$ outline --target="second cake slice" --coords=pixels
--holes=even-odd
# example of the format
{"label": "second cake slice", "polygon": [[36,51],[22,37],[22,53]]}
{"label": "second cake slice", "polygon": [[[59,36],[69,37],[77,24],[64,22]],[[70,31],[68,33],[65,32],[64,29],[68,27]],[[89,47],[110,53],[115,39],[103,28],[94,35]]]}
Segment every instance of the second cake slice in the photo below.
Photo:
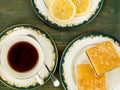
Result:
{"label": "second cake slice", "polygon": [[101,76],[97,77],[96,77],[94,72],[90,65],[88,64],[79,64],[78,67],[78,71],[77,69],[78,73],[78,90],[106,90],[106,83],[105,74]]}

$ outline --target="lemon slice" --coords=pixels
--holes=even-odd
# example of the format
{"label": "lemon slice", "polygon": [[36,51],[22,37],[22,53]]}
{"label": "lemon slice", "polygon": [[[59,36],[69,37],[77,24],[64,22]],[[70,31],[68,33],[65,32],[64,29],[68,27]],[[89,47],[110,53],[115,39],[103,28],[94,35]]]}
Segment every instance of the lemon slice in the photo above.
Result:
{"label": "lemon slice", "polygon": [[72,0],[72,1],[76,7],[76,16],[82,15],[86,13],[90,7],[91,3],[91,0]]}
{"label": "lemon slice", "polygon": [[67,22],[71,20],[75,15],[76,11],[76,7],[75,6],[71,0],[53,0],[50,6],[50,12],[52,16],[56,21],[61,22]]}

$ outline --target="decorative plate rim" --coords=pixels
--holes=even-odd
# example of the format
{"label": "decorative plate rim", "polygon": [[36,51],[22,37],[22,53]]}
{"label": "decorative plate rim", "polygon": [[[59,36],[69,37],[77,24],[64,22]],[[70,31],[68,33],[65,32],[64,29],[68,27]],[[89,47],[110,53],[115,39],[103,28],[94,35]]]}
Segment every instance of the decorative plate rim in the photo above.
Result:
{"label": "decorative plate rim", "polygon": [[96,16],[97,16],[101,9],[103,5],[104,1],[105,0],[101,0],[98,5],[98,8],[96,9],[94,14],[90,16],[90,18],[86,21],[85,21],[82,23],[77,25],[69,26],[64,26],[66,27],[59,26],[59,25],[54,23],[54,24],[50,21],[47,19],[46,20],[44,15],[43,17],[43,15],[39,13],[39,11],[34,2],[34,0],[31,0],[32,6],[35,12],[39,18],[47,24],[55,28],[61,28],[65,30],[69,30],[70,28],[74,28],[81,27],[89,23],[93,20],[94,20]]}
{"label": "decorative plate rim", "polygon": [[120,41],[116,38],[112,36],[105,33],[97,32],[89,32],[91,33],[87,33],[79,36],[70,42],[65,49],[61,57],[60,63],[59,66],[59,74],[61,82],[65,90],[70,90],[66,87],[68,87],[65,81],[63,70],[63,66],[61,65],[63,65],[65,61],[64,62],[64,58],[69,49],[77,40],[81,40],[85,38],[85,37],[96,36],[100,36],[107,37],[113,39],[113,40],[118,42],[120,45]]}
{"label": "decorative plate rim", "polygon": [[[41,29],[37,26],[29,24],[16,24],[18,25],[14,25],[9,27],[5,29],[4,30],[4,31],[0,33],[0,38],[3,36],[9,31],[17,27],[33,28],[32,29],[37,31],[39,30],[41,33],[46,35],[46,38],[50,40],[51,41],[51,45],[53,46],[55,54],[55,60],[54,58],[55,62],[54,67],[53,66],[52,72],[54,73],[57,67],[58,61],[58,52],[57,47],[54,40],[53,39],[50,34],[49,34],[45,31]],[[37,85],[33,86],[32,85],[28,87],[17,87],[16,85],[12,85],[8,83],[0,77],[0,81],[4,84],[10,88],[15,89],[23,89],[21,90],[27,89],[31,89],[39,87],[47,83],[47,82],[50,78],[50,75],[48,75],[48,76],[44,78],[44,84],[40,85],[41,84],[35,84]]]}

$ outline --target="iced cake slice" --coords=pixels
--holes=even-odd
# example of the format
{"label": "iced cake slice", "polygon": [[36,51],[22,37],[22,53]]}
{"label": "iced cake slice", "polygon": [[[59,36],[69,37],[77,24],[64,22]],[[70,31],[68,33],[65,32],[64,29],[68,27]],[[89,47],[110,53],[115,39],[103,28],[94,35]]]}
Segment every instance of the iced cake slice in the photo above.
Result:
{"label": "iced cake slice", "polygon": [[90,65],[88,64],[79,64],[78,67],[78,90],[106,90],[106,84],[105,75],[103,74],[102,76],[96,77],[94,72]]}
{"label": "iced cake slice", "polygon": [[91,65],[92,65],[94,70],[98,76],[108,71],[120,66],[120,58],[113,45],[112,42],[108,41],[104,42],[103,42],[97,45],[92,47],[87,50],[87,54],[91,63]]}

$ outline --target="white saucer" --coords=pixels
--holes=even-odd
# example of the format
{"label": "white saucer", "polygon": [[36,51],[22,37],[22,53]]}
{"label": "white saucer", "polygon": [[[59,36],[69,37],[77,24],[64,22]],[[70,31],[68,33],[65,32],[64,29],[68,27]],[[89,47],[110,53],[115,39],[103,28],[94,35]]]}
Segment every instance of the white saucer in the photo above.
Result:
{"label": "white saucer", "polygon": [[[31,34],[35,36],[41,45],[43,49],[45,57],[45,62],[48,66],[50,69],[50,70],[54,72],[56,68],[58,60],[58,54],[56,46],[53,40],[46,32],[42,30],[37,27],[29,25],[15,25],[17,26],[13,26],[4,31],[0,36],[0,50],[2,46],[2,45],[8,41],[6,40],[10,37],[13,37],[17,35],[24,35]],[[1,64],[0,67],[0,80],[5,84],[10,87],[18,89],[30,89],[35,87],[40,86],[34,78],[35,77],[32,77],[28,79],[23,80],[17,79],[16,79],[11,76],[6,72],[2,69]],[[43,65],[42,69],[39,72],[39,76],[40,74],[41,79],[43,79],[44,83],[42,84],[44,84],[48,81],[50,77],[48,72],[44,65]]]}

